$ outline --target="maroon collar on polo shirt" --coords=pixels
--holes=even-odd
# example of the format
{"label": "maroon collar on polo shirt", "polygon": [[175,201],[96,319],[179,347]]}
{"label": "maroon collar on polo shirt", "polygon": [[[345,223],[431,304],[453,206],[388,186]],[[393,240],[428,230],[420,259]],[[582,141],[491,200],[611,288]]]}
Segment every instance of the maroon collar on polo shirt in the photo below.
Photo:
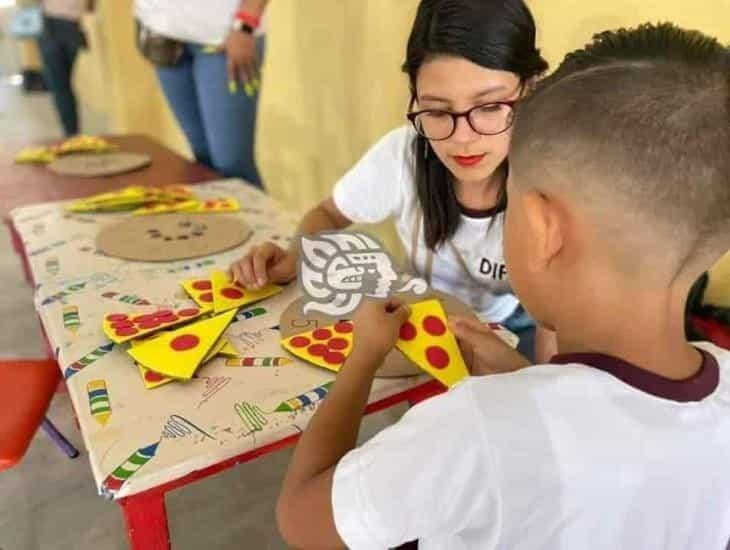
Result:
{"label": "maroon collar on polo shirt", "polygon": [[460,203],[458,203],[459,210],[461,214],[469,218],[476,219],[483,219],[495,216],[503,211],[503,209],[497,206],[487,209],[479,210],[481,209],[471,209],[466,207]]}
{"label": "maroon collar on polo shirt", "polygon": [[683,380],[673,380],[645,370],[623,360],[608,355],[588,353],[558,354],[551,359],[550,364],[581,364],[601,370],[610,374],[627,384],[643,392],[662,398],[679,402],[687,402],[700,401],[713,393],[719,384],[719,367],[715,357],[703,350],[698,350],[702,356],[702,363],[699,371],[691,377]]}

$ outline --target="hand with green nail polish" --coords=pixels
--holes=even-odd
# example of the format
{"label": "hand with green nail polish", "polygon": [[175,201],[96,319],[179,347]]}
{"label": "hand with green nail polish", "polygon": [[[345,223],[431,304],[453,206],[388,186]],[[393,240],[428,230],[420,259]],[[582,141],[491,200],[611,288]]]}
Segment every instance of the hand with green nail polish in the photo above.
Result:
{"label": "hand with green nail polish", "polygon": [[[255,37],[251,34],[238,31],[232,30],[226,39],[223,46],[226,56],[229,82],[240,83],[247,96],[253,97],[260,87],[258,60]],[[229,83],[229,91],[233,88]]]}

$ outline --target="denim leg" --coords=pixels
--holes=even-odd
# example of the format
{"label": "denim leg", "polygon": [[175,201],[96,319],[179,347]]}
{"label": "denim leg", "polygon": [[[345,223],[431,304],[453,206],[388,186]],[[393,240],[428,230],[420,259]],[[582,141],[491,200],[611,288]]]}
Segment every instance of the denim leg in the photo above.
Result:
{"label": "denim leg", "polygon": [[[194,48],[194,67],[195,83],[206,134],[210,148],[213,167],[227,176],[238,177],[261,187],[260,179],[254,157],[254,141],[258,92],[250,98],[239,85],[237,93],[231,93],[229,89],[225,54],[219,53],[204,53],[201,48]],[[259,40],[260,50],[263,45]]]}
{"label": "denim leg", "polygon": [[517,350],[531,361],[535,361],[535,337],[536,327],[534,322],[523,306],[519,306],[512,315],[502,322],[505,327],[516,334],[520,339]]}
{"label": "denim leg", "polygon": [[74,63],[78,53],[78,46],[63,44],[48,34],[44,34],[38,41],[44,67],[44,75],[48,86],[52,94],[55,106],[66,136],[72,136],[78,133],[79,127],[76,99],[72,87],[71,77]]}
{"label": "denim leg", "polygon": [[156,67],[157,76],[167,100],[175,116],[185,135],[197,161],[213,168],[210,149],[203,123],[203,120],[199,106],[199,100],[193,76],[193,59],[190,46],[186,46],[184,55],[174,67]]}

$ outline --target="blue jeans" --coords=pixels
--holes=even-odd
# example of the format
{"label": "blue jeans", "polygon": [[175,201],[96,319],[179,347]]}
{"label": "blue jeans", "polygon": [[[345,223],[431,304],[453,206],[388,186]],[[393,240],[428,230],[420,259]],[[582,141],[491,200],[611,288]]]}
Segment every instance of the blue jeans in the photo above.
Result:
{"label": "blue jeans", "polygon": [[79,129],[77,102],[71,83],[73,67],[79,51],[86,43],[85,38],[77,22],[70,21],[54,18],[44,17],[44,31],[38,40],[39,49],[42,57],[44,78],[52,95],[56,109],[66,136],[72,136],[78,133]]}
{"label": "blue jeans", "polygon": [[535,361],[535,336],[536,326],[534,321],[526,310],[520,305],[508,318],[501,323],[505,327],[516,334],[520,339],[517,350],[531,361]]}
{"label": "blue jeans", "polygon": [[[157,67],[156,71],[164,93],[188,141],[197,161],[213,168],[228,177],[239,177],[260,187],[261,183],[254,159],[254,140],[258,94],[250,97],[244,93],[243,86],[239,86],[236,94],[229,92],[225,53],[204,53],[202,46],[188,43],[178,64],[173,67]],[[260,38],[257,51],[262,54],[263,42]]]}

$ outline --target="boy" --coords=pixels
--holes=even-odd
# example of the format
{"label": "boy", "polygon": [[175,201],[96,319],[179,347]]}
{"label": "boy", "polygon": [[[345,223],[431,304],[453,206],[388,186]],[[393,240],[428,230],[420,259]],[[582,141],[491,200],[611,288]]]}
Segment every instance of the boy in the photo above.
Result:
{"label": "boy", "polygon": [[[397,424],[355,449],[358,428],[376,367],[396,340],[408,308],[398,304],[366,304],[356,315],[355,347],[329,395],[303,434],[284,482],[277,512],[284,537],[296,547],[388,548],[418,538],[421,548],[530,548],[725,549],[730,539],[730,353],[705,342],[694,348],[685,341],[683,319],[686,296],[693,282],[727,250],[730,239],[730,64],[727,50],[710,38],[666,24],[604,33],[585,49],[574,54],[519,109],[512,142],[505,248],[510,276],[523,304],[540,323],[557,331],[560,354],[549,363],[501,375],[469,378],[447,393],[412,408]],[[458,322],[454,328],[467,347],[495,347],[473,327]],[[502,353],[502,363],[487,366],[508,371],[523,365]]]}

